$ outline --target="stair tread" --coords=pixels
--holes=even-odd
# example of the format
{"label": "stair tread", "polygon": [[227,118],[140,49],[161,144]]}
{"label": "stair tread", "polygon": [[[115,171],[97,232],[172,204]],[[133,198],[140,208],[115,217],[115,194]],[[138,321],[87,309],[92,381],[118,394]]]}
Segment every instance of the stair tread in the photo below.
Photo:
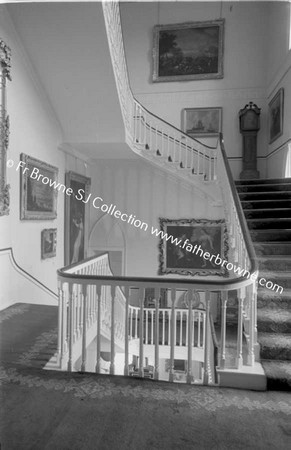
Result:
{"label": "stair tread", "polygon": [[244,185],[249,183],[250,184],[265,184],[265,182],[273,182],[278,184],[283,183],[291,183],[291,178],[262,178],[258,179],[249,179],[239,180],[235,180],[235,185],[240,184]]}
{"label": "stair tread", "polygon": [[252,212],[273,212],[274,210],[279,212],[280,211],[290,211],[290,208],[258,208],[254,210],[247,209],[244,211],[249,213]]}
{"label": "stair tread", "polygon": [[258,319],[269,320],[273,322],[280,322],[291,321],[291,310],[284,310],[278,307],[276,308],[270,308],[264,307],[266,308],[258,309],[257,313],[257,317]]}
{"label": "stair tread", "polygon": [[268,270],[264,269],[263,271],[259,271],[259,276],[261,277],[268,276],[268,277],[272,276],[273,278],[280,279],[285,278],[289,280],[290,278],[291,280],[291,273],[289,272],[279,272],[272,270]]}
{"label": "stair tread", "polygon": [[271,241],[273,242],[267,241],[262,241],[260,242],[256,242],[255,241],[254,246],[259,246],[264,245],[268,246],[281,245],[291,245],[291,241],[284,241],[284,243],[281,242],[283,241]]}
{"label": "stair tread", "polygon": [[291,254],[289,255],[275,255],[271,254],[273,255],[263,255],[257,256],[257,258],[260,262],[261,259],[262,261],[269,260],[280,260],[280,261],[284,260],[291,261]]}
{"label": "stair tread", "polygon": [[[286,221],[291,223],[291,218],[283,218],[271,217],[267,218],[263,217],[265,218],[254,218],[248,219],[247,217],[247,222],[264,222],[268,221],[275,222],[282,222]],[[268,229],[267,231],[269,231]]]}
{"label": "stair tread", "polygon": [[256,195],[260,196],[262,195],[266,195],[266,194],[271,196],[271,200],[273,196],[279,194],[279,195],[282,194],[290,196],[291,194],[291,190],[281,189],[283,190],[275,190],[269,191],[271,190],[265,191],[264,190],[258,191],[250,191],[244,190],[246,191],[241,191],[237,190],[237,192],[239,196],[248,195]]}
{"label": "stair tread", "polygon": [[259,332],[258,334],[260,342],[267,341],[274,344],[280,344],[279,337],[281,340],[281,344],[289,344],[290,347],[291,345],[291,333],[283,333],[271,332],[273,333],[267,332]]}
{"label": "stair tread", "polygon": [[267,377],[268,381],[268,389],[291,390],[291,361],[285,360],[272,360],[262,359],[261,362]]}
{"label": "stair tread", "polygon": [[290,303],[291,301],[291,289],[286,288],[282,293],[275,293],[275,292],[261,286],[259,287],[258,288],[258,297],[261,297],[265,295],[274,297],[275,296],[286,299],[290,299]]}

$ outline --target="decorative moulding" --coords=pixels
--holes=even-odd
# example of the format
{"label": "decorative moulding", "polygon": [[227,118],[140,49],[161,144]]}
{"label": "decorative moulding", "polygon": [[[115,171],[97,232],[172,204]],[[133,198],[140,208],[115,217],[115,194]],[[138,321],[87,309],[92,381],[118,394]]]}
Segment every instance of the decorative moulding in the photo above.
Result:
{"label": "decorative moulding", "polygon": [[1,90],[0,111],[1,114],[0,119],[0,216],[7,215],[9,214],[9,205],[10,201],[9,196],[9,186],[7,183],[7,169],[6,167],[7,153],[9,141],[9,116],[7,115],[6,104],[6,79],[11,80],[11,50],[0,37],[0,92]]}

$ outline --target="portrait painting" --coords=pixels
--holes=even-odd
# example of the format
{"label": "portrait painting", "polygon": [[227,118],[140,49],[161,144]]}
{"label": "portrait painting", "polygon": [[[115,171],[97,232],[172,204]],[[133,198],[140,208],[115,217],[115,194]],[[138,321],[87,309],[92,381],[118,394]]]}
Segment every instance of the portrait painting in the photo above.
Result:
{"label": "portrait painting", "polygon": [[217,134],[222,131],[222,108],[218,107],[211,107],[209,108],[187,108],[183,110],[182,119],[182,130],[187,134],[192,137],[205,136],[212,136]]}
{"label": "portrait painting", "polygon": [[41,258],[43,259],[50,258],[56,256],[57,236],[57,229],[55,228],[53,229],[46,229],[42,230],[41,235]]}
{"label": "portrait painting", "polygon": [[91,182],[90,178],[84,176],[73,172],[68,172],[66,175],[66,187],[72,189],[73,193],[74,194],[65,196],[65,265],[70,265],[78,262],[86,258],[87,254],[87,249],[89,217],[89,205],[85,203],[86,199],[88,195]]}
{"label": "portrait painting", "polygon": [[283,131],[283,119],[284,97],[284,91],[282,87],[272,99],[269,105],[269,142],[271,143],[275,141],[278,137],[282,135]]}
{"label": "portrait painting", "polygon": [[53,182],[57,183],[58,173],[58,168],[30,156],[22,153],[19,158],[23,163],[19,170],[20,172],[20,220],[44,220],[55,219],[57,216],[57,195],[58,191],[53,186]]}
{"label": "portrait painting", "polygon": [[226,228],[224,220],[192,219],[181,219],[175,220],[160,218],[160,224],[161,230],[168,235],[173,237],[170,239],[161,239],[159,246],[160,252],[159,257],[160,261],[159,274],[199,275],[204,276],[211,275],[228,276],[226,269],[215,263],[215,259],[206,259],[202,257],[203,253],[207,252],[211,255],[218,255],[222,258],[227,260],[228,246]]}
{"label": "portrait painting", "polygon": [[179,81],[223,78],[223,49],[224,27],[224,19],[214,21],[185,23],[181,24],[160,25],[154,26],[153,70],[153,82],[170,81]]}

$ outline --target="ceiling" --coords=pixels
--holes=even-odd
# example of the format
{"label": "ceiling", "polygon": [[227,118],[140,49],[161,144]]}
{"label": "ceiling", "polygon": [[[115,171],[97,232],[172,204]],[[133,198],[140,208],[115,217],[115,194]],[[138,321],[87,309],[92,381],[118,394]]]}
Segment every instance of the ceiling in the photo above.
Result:
{"label": "ceiling", "polygon": [[135,157],[133,153],[124,142],[124,127],[109,53],[101,2],[94,3],[19,3],[6,5],[20,39],[30,61],[50,102],[63,131],[63,142],[67,144],[67,148],[74,148],[90,158],[126,158]]}

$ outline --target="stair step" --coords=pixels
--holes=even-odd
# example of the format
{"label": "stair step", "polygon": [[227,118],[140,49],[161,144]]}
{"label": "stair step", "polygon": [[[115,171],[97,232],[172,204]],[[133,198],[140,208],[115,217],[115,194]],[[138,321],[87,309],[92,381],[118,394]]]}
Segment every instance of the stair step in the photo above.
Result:
{"label": "stair step", "polygon": [[278,390],[291,391],[291,361],[285,361],[275,360],[277,361],[269,360],[262,360],[261,363],[266,374],[267,378],[267,390]]}
{"label": "stair step", "polygon": [[253,210],[259,210],[270,209],[274,210],[284,208],[291,208],[291,200],[285,199],[270,200],[266,199],[267,200],[256,200],[244,201],[246,200],[241,201],[241,204],[244,211]]}
{"label": "stair step", "polygon": [[[274,285],[276,284],[281,287],[285,289],[291,289],[291,273],[273,271],[269,270],[260,271],[262,270],[259,271],[259,276],[260,278],[264,278],[268,281],[271,281]],[[275,288],[273,292],[281,293],[281,289],[279,289]]]}
{"label": "stair step", "polygon": [[254,242],[263,242],[267,241],[272,242],[279,242],[277,241],[283,242],[287,241],[287,242],[291,241],[291,229],[270,229],[266,230],[250,230],[251,237]]}
{"label": "stair step", "polygon": [[261,230],[267,230],[284,229],[291,230],[291,218],[264,218],[260,219],[247,219],[247,223],[250,230],[260,229]]}
{"label": "stair step", "polygon": [[288,191],[278,191],[272,192],[266,191],[268,192],[247,192],[239,193],[239,198],[243,201],[264,200],[268,200],[268,201],[284,199],[289,200],[291,199],[291,193]]}
{"label": "stair step", "polygon": [[291,272],[291,256],[282,256],[274,255],[276,256],[271,255],[273,256],[269,256],[259,257],[258,260],[259,266],[259,270],[269,270],[279,272],[284,272],[288,271]]}
{"label": "stair step", "polygon": [[258,184],[250,185],[237,185],[236,187],[238,192],[241,193],[246,193],[244,192],[250,193],[254,193],[267,192],[265,191],[272,192],[291,192],[291,183],[287,184],[281,184],[268,184],[256,185]]}
{"label": "stair step", "polygon": [[291,218],[291,208],[280,208],[276,209],[272,208],[273,209],[264,209],[248,210],[244,210],[244,214],[247,220],[248,219],[263,219],[261,220],[276,218]]}
{"label": "stair step", "polygon": [[291,255],[291,241],[289,242],[266,242],[254,243],[255,252],[258,257],[266,255],[266,256],[285,255]]}
{"label": "stair step", "polygon": [[291,290],[286,289],[280,294],[268,289],[259,286],[257,296],[257,306],[258,310],[263,308],[272,309],[276,309],[291,310]]}
{"label": "stair step", "polygon": [[291,183],[291,178],[283,178],[271,179],[266,178],[262,179],[236,180],[235,183],[237,185],[250,185],[269,184],[282,184]]}
{"label": "stair step", "polygon": [[[280,308],[266,308],[262,309],[258,309],[257,314],[257,327],[259,332],[278,333],[291,333],[291,310],[284,310]],[[291,340],[291,334],[290,337]]]}
{"label": "stair step", "polygon": [[287,333],[266,333],[262,332],[258,334],[258,341],[261,347],[260,355],[262,359],[281,360],[291,360],[291,334]]}

